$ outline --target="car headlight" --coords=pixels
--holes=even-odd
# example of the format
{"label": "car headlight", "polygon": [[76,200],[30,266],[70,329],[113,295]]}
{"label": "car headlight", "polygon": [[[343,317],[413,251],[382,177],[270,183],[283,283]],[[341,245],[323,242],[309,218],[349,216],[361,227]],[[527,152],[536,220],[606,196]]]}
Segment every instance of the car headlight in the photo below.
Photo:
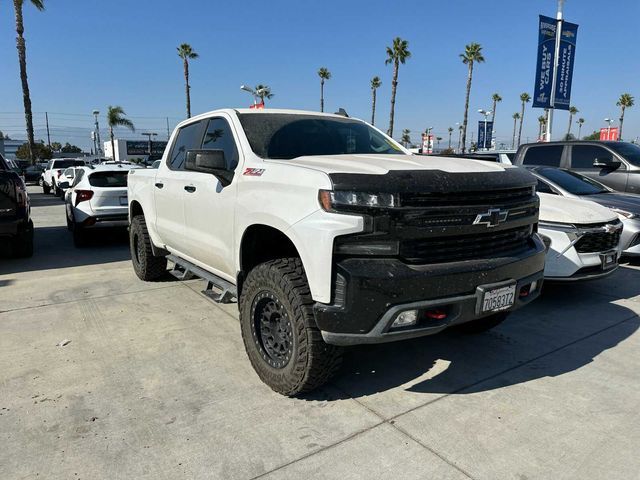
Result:
{"label": "car headlight", "polygon": [[375,209],[380,208],[390,208],[397,207],[399,203],[396,195],[388,193],[374,193],[350,191],[345,191],[319,190],[319,200],[320,204],[325,211],[329,211],[354,208],[371,208]]}
{"label": "car headlight", "polygon": [[638,217],[638,215],[632,212],[627,211],[619,208],[613,207],[607,207],[609,208],[619,216],[625,219],[633,219]]}

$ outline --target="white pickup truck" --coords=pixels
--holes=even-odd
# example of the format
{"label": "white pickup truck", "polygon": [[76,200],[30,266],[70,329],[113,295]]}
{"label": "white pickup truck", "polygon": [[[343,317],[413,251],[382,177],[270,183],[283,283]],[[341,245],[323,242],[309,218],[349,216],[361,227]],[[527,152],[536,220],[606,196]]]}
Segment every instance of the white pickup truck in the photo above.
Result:
{"label": "white pickup truck", "polygon": [[339,368],[342,346],[399,340],[436,333],[452,325],[468,331],[482,331],[497,325],[513,310],[538,297],[543,279],[545,249],[537,230],[539,200],[535,193],[535,179],[521,168],[463,159],[415,156],[380,131],[362,121],[338,115],[286,110],[224,109],[193,117],[179,124],[172,135],[158,169],[131,170],[128,182],[130,237],[133,267],[140,278],[149,281],[165,276],[168,259],[183,275],[192,274],[208,280],[207,295],[219,302],[238,300],[242,335],[249,359],[261,379],[277,392],[291,396],[323,384]]}

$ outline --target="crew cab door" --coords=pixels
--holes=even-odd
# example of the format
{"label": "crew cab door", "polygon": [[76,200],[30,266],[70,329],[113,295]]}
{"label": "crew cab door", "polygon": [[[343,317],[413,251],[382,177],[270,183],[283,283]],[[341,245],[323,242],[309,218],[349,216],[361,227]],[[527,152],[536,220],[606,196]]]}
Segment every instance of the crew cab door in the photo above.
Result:
{"label": "crew cab door", "polygon": [[185,253],[187,248],[185,242],[185,219],[183,201],[185,192],[184,187],[188,182],[188,174],[184,169],[187,150],[196,149],[201,145],[203,131],[207,122],[199,121],[181,127],[176,134],[165,164],[161,164],[157,171],[153,186],[156,216],[155,223],[157,233],[164,244],[173,252],[181,255]]}
{"label": "crew cab door", "polygon": [[620,160],[614,153],[600,145],[592,145],[580,144],[571,146],[571,169],[600,182],[615,190],[623,192],[627,190],[628,170],[623,161],[617,169],[611,169],[594,167],[593,164],[596,159],[603,160]]}
{"label": "crew cab door", "polygon": [[[229,185],[223,187],[219,180],[213,174],[190,171],[186,171],[184,179],[183,191],[185,218],[185,237],[186,253],[195,263],[199,263],[209,270],[232,281],[235,281],[235,262],[233,254],[234,222],[236,198],[237,172]],[[227,169],[236,170],[240,161],[240,153],[235,133],[229,118],[223,115],[206,119],[206,129],[201,143],[195,149],[224,151]]]}

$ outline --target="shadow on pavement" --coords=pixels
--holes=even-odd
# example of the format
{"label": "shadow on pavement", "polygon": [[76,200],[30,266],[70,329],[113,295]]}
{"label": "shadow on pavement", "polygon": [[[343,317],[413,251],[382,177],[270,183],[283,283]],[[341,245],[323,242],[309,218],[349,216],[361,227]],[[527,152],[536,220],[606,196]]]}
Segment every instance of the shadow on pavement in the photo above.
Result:
{"label": "shadow on pavement", "polygon": [[58,197],[51,194],[46,195],[42,193],[38,194],[30,194],[31,207],[34,208],[52,206],[61,205],[59,206],[64,206],[64,201]]}
{"label": "shadow on pavement", "polygon": [[[403,342],[355,347],[347,350],[342,370],[332,385],[343,393],[335,395],[335,389],[322,389],[305,397],[309,400],[364,397],[396,388],[412,392],[444,394],[465,394],[495,389],[544,377],[556,377],[583,367],[603,352],[614,347],[631,335],[640,327],[640,319],[631,309],[611,303],[603,296],[585,295],[579,285],[556,285],[546,286],[543,296],[527,308],[513,314],[502,325],[482,334],[464,335],[453,331]],[[640,271],[635,271],[635,285],[640,284]],[[610,288],[616,283],[608,282]]]}

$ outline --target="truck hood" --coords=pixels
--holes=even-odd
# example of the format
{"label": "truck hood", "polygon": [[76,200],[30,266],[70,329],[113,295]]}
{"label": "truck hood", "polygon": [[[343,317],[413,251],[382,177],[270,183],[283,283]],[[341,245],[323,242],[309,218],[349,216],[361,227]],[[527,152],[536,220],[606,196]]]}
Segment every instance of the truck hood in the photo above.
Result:
{"label": "truck hood", "polygon": [[360,154],[352,155],[303,156],[288,160],[267,160],[271,162],[275,162],[318,170],[328,174],[338,173],[376,175],[383,175],[391,171],[405,170],[437,170],[450,173],[502,172],[508,168],[515,168],[510,166],[488,161],[482,161],[449,157],[410,155],[393,155]]}
{"label": "truck hood", "polygon": [[617,220],[617,215],[609,209],[591,201],[569,198],[551,194],[542,193],[538,193],[540,200],[540,207],[539,220],[542,222],[547,222],[573,224],[582,224],[605,223]]}

